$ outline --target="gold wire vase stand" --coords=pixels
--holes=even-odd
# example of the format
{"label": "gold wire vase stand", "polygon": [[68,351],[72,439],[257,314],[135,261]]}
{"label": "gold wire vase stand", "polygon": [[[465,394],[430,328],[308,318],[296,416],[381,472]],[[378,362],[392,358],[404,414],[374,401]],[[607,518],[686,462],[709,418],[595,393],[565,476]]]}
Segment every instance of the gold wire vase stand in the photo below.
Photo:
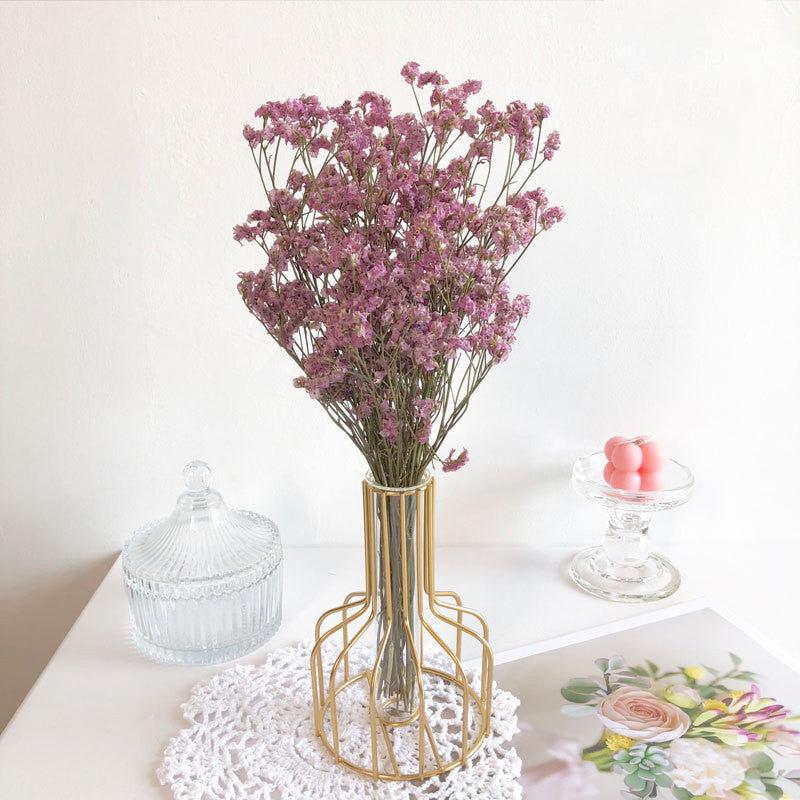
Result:
{"label": "gold wire vase stand", "polygon": [[[375,780],[424,780],[464,765],[480,747],[490,728],[493,662],[487,623],[480,614],[464,606],[458,593],[435,589],[434,548],[434,479],[429,476],[417,486],[398,489],[379,486],[368,477],[363,483],[365,590],[348,594],[343,604],[325,612],[317,622],[311,658],[312,691],[316,734],[338,763]],[[468,645],[478,667],[467,673],[461,660]]]}

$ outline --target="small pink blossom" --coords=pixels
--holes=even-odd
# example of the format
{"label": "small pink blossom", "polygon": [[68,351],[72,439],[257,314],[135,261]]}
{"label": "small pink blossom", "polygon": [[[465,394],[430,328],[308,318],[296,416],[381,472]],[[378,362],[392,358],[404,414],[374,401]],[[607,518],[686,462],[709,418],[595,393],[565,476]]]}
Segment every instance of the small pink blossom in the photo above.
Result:
{"label": "small pink blossom", "polygon": [[436,71],[428,71],[426,72],[420,73],[417,84],[420,89],[429,84],[439,86],[447,84],[448,82],[444,75]]}
{"label": "small pink blossom", "polygon": [[410,61],[401,69],[401,74],[409,84],[413,84],[415,80],[419,77],[420,71],[420,65],[416,62]]}
{"label": "small pink blossom", "polygon": [[466,465],[469,461],[468,452],[466,449],[462,449],[461,453],[456,457],[454,457],[455,449],[452,449],[446,459],[444,460],[442,468],[443,472],[451,472],[456,471]]}
{"label": "small pink blossom", "polygon": [[553,131],[546,138],[542,153],[545,160],[552,160],[554,154],[560,147],[560,136],[557,131]]}
{"label": "small pink blossom", "polygon": [[561,207],[553,206],[542,211],[539,216],[539,221],[542,229],[546,230],[565,218],[565,212]]}

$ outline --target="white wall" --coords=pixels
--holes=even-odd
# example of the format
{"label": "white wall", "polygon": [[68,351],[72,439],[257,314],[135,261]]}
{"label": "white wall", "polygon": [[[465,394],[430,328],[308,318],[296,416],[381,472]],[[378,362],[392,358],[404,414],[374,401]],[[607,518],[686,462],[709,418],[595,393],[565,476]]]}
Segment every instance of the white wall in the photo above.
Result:
{"label": "white wall", "polygon": [[0,727],[17,705],[133,528],[171,509],[185,461],[201,456],[217,468],[219,486],[230,503],[267,511],[290,544],[358,544],[360,457],[311,400],[290,386],[296,370],[244,310],[236,291],[236,271],[259,266],[259,251],[233,243],[230,228],[260,203],[258,181],[239,131],[262,100],[314,92],[330,103],[374,87],[407,108],[411,102],[398,69],[411,58],[456,80],[481,77],[487,97],[548,102],[564,146],[540,180],[568,211],[567,220],[539,241],[515,276],[514,287],[531,294],[535,306],[511,358],[483,387],[451,445],[470,447],[470,468],[440,481],[440,537],[446,543],[578,545],[599,536],[603,515],[573,494],[568,477],[572,460],[616,432],[653,432],[697,472],[698,488],[691,505],[657,522],[662,545],[683,536],[732,544],[756,537],[787,545],[797,537],[798,372],[800,112],[800,5],[792,2],[632,2],[187,4],[169,3],[0,4],[0,333]]}

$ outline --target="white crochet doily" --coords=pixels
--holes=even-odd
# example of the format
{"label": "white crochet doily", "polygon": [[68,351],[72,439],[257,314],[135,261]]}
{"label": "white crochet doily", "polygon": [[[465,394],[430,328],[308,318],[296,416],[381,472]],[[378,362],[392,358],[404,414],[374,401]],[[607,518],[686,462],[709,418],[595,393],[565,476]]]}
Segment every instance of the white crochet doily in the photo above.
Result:
{"label": "white crochet doily", "polygon": [[[519,800],[521,762],[510,742],[517,730],[518,698],[493,686],[491,730],[466,767],[424,781],[374,781],[337,764],[315,734],[311,705],[310,666],[311,645],[306,642],[272,652],[261,666],[237,665],[196,686],[188,702],[181,708],[190,725],[170,741],[157,774],[162,784],[168,784],[177,800],[421,800]],[[461,703],[457,691],[443,681],[427,696],[426,709],[432,729],[445,730],[454,723],[453,703]],[[337,706],[340,736],[349,751],[341,753],[356,760],[370,739],[354,735],[359,725],[341,706]],[[410,738],[407,745],[394,743],[398,761],[417,759],[415,737]],[[467,674],[474,683],[477,676]]]}

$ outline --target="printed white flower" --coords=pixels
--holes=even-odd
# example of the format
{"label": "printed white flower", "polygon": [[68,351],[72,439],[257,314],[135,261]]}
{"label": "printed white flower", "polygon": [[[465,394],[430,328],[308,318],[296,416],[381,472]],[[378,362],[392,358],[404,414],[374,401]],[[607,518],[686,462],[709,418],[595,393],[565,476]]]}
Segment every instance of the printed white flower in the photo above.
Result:
{"label": "printed white flower", "polygon": [[735,748],[722,746],[703,739],[689,739],[674,740],[670,745],[669,754],[674,766],[672,774],[674,784],[687,790],[695,796],[705,795],[716,800],[730,797],[730,791],[743,782],[748,764],[745,755]]}

